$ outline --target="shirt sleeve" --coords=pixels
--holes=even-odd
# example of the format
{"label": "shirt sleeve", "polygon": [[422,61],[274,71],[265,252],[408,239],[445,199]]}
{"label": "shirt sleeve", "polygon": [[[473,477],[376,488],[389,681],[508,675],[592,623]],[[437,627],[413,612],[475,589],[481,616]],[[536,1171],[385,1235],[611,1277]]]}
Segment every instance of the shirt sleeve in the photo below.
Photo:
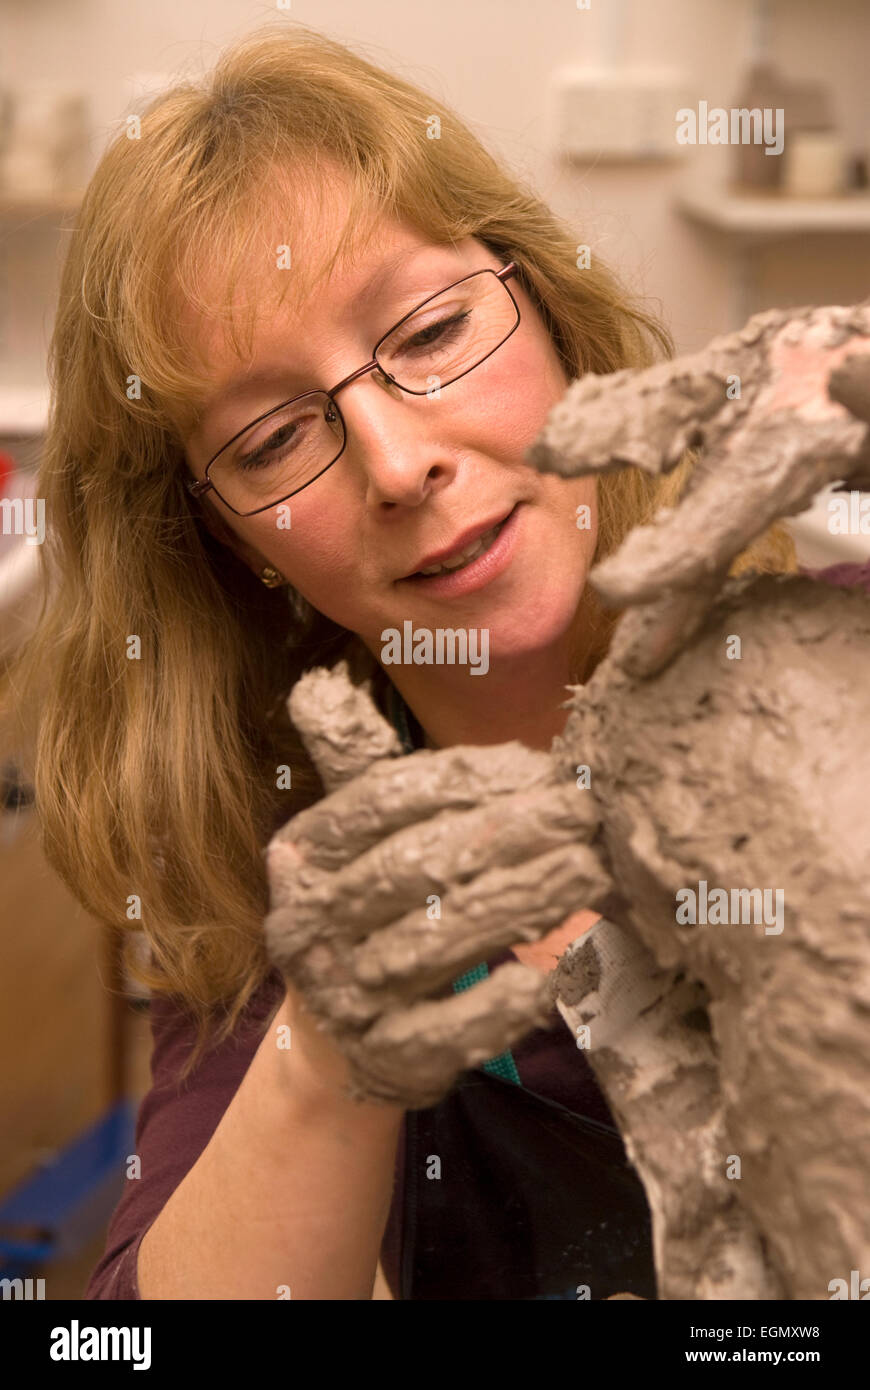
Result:
{"label": "shirt sleeve", "polygon": [[800,573],[807,577],[836,586],[862,589],[866,592],[870,592],[870,560],[863,562],[843,562],[817,569],[801,568]]}
{"label": "shirt sleeve", "polygon": [[104,1253],[91,1275],[83,1298],[90,1300],[139,1300],[137,1277],[138,1252],[141,1241],[171,1195],[204,1150],[243,1079],[264,1035],[266,1023],[283,996],[283,983],[278,971],[272,972],[250,1002],[233,1034],[220,1045],[211,1047],[184,1081],[179,1080],[182,1067],[193,1048],[197,1024],[179,1000],[157,995],[150,1002],[152,1034],[151,1087],[140,1104],[135,1131],[135,1152],[140,1160],[141,1177],[130,1178],[110,1220]]}

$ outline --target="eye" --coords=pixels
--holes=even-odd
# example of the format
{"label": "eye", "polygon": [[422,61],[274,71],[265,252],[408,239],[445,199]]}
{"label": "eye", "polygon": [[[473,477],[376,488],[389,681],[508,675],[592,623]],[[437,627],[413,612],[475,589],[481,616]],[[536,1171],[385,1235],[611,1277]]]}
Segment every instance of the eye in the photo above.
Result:
{"label": "eye", "polygon": [[298,430],[298,421],[289,421],[277,428],[261,443],[255,449],[237,456],[236,465],[243,470],[262,466],[266,463],[274,461],[282,447],[290,444]]}
{"label": "eye", "polygon": [[432,346],[446,346],[456,341],[461,335],[465,324],[471,315],[469,309],[435,322],[413,333],[404,343],[398,344],[394,350],[400,351],[425,349]]}
{"label": "eye", "polygon": [[[270,419],[264,421],[241,440],[241,452],[237,453],[232,466],[240,471],[249,471],[281,461],[291,454],[296,454],[302,449],[313,447],[318,436],[322,432],[323,410],[315,408],[309,400],[283,407]],[[250,439],[256,441],[251,448],[247,446]]]}

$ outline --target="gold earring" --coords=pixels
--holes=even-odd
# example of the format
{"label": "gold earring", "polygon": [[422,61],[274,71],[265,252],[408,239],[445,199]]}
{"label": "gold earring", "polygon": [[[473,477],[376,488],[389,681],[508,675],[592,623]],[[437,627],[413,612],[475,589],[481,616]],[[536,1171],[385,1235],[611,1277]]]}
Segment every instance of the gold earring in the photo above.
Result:
{"label": "gold earring", "polygon": [[275,569],[271,566],[266,565],[259,573],[259,577],[262,583],[268,587],[273,588],[282,585],[285,581],[282,575]]}

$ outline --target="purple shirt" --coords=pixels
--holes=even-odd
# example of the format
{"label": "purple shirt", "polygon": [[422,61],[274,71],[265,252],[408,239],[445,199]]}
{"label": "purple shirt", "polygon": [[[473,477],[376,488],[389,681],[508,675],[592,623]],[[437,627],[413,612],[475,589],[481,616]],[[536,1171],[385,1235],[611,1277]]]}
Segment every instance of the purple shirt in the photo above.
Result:
{"label": "purple shirt", "polygon": [[[84,1297],[88,1299],[138,1299],[136,1269],[140,1242],[170,1196],[203,1151],[238,1088],[262,1038],[267,1020],[283,995],[283,981],[276,970],[251,1001],[235,1033],[223,1044],[209,1052],[181,1088],[175,1080],[193,1045],[196,1025],[181,1005],[165,996],[156,996],[150,1004],[153,1040],[152,1084],[138,1111],[135,1150],[141,1160],[142,1178],[130,1179],[110,1222],[104,1254],[92,1274]],[[588,1063],[554,1006],[550,1027],[536,1029],[512,1049],[523,1086],[578,1113],[613,1125],[613,1119]],[[398,1288],[405,1138],[404,1120],[397,1148],[394,1195],[381,1251],[383,1271],[393,1292]],[[490,969],[517,957],[507,950],[489,960]]]}

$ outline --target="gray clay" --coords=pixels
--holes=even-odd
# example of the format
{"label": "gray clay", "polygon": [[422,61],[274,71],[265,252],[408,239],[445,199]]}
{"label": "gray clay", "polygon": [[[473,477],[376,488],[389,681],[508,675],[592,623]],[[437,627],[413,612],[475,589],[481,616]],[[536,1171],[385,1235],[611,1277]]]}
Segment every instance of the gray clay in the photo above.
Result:
{"label": "gray clay", "polygon": [[[288,705],[331,795],[281,828],[269,848],[274,903],[266,922],[267,947],[353,1062],[356,1093],[413,1106],[434,1105],[464,1067],[478,1065],[543,1021],[553,998],[572,1033],[588,1028],[588,1055],[648,1193],[660,1299],[818,1299],[855,1268],[870,1276],[870,912],[867,795],[870,769],[870,598],[795,576],[725,578],[733,559],[778,517],[799,513],[830,480],[861,487],[870,475],[870,307],[767,312],[695,355],[642,371],[585,377],[568,388],[531,452],[536,466],[569,476],[634,465],[656,473],[674,467],[688,444],[703,448],[688,491],[678,506],[632,534],[592,575],[604,600],[625,608],[610,651],[587,684],[572,691],[567,725],[548,755],[510,744],[396,756],[395,742],[365,689],[351,685],[346,666],[302,677]],[[538,939],[581,907],[604,915],[565,955],[550,980],[517,963],[453,998],[450,979],[503,946]],[[703,881],[711,888],[782,890],[782,923],[679,924],[676,894]],[[429,894],[441,895],[442,917],[434,923],[424,908]],[[591,767],[590,788],[575,785],[580,763]]]}

